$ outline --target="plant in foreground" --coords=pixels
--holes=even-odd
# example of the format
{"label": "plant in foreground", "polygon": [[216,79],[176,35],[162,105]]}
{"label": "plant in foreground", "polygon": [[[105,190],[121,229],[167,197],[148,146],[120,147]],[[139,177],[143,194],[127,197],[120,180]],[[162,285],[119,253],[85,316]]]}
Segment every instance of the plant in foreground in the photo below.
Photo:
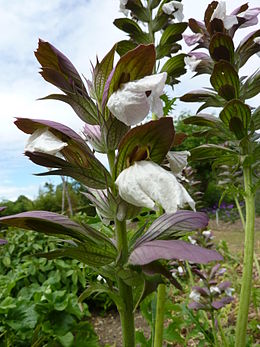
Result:
{"label": "plant in foreground", "polygon": [[[144,297],[164,282],[163,277],[169,279],[176,287],[181,288],[178,283],[160,260],[180,259],[194,262],[203,263],[223,259],[219,253],[182,241],[176,234],[206,227],[209,218],[203,213],[188,211],[177,211],[177,206],[182,206],[187,202],[193,205],[193,200],[169,170],[160,166],[174,145],[175,135],[172,118],[166,117],[136,126],[130,129],[128,124],[136,124],[135,114],[141,111],[143,121],[149,111],[148,106],[143,113],[144,90],[134,90],[133,107],[123,98],[116,101],[122,103],[116,118],[112,112],[114,95],[122,89],[153,74],[156,58],[154,44],[140,45],[124,54],[113,68],[113,63],[116,46],[93,68],[93,80],[88,82],[88,92],[76,69],[66,57],[49,43],[40,40],[38,49],[35,54],[42,67],[41,73],[44,79],[61,89],[64,94],[53,94],[45,98],[60,100],[69,104],[80,118],[86,123],[85,130],[89,142],[97,145],[99,151],[106,154],[109,162],[109,170],[97,159],[92,149],[82,137],[66,126],[52,121],[23,118],[18,118],[15,123],[22,131],[33,136],[34,145],[28,147],[25,153],[34,163],[52,169],[39,175],[57,175],[70,176],[87,187],[100,216],[113,223],[111,239],[102,229],[98,230],[87,224],[77,222],[58,214],[42,211],[27,212],[1,218],[0,222],[6,224],[65,238],[62,246],[50,252],[40,255],[49,259],[64,257],[74,258],[90,266],[106,280],[89,285],[80,297],[80,303],[92,293],[107,293],[115,303],[120,314],[124,346],[133,347],[135,343],[134,311]],[[165,208],[168,213],[164,213],[149,226],[140,228],[128,236],[126,222],[138,214],[142,206]],[[135,167],[139,166],[156,169],[152,176],[153,190],[149,191],[142,177],[146,177],[143,172],[135,172]],[[149,106],[161,92],[161,85],[158,95],[152,81],[148,79],[145,92]],[[175,187],[178,193],[168,198],[172,200],[169,204],[161,199],[160,186],[167,192],[167,187]],[[51,153],[42,146],[42,135],[52,133],[51,145],[56,150]],[[125,179],[135,190],[135,198],[128,191],[123,193]],[[128,119],[133,111],[133,121],[124,122]],[[125,104],[130,111],[126,117]],[[134,180],[139,180],[140,184],[137,188]],[[29,146],[32,142],[32,136],[29,140]],[[140,103],[135,102],[140,98]]]}
{"label": "plant in foreground", "polygon": [[[188,25],[194,34],[183,37],[189,46],[197,45],[188,55],[198,60],[194,70],[198,74],[209,74],[212,88],[208,90],[198,90],[188,93],[181,97],[181,101],[192,102],[204,102],[197,112],[200,112],[210,106],[222,108],[218,118],[208,114],[200,113],[185,120],[186,123],[194,124],[206,127],[200,133],[209,138],[216,135],[223,139],[223,145],[208,144],[195,148],[191,153],[191,160],[211,160],[214,168],[223,165],[243,170],[244,184],[243,196],[245,201],[246,214],[245,227],[245,238],[243,272],[239,309],[236,331],[236,347],[244,347],[246,342],[246,334],[252,279],[252,271],[254,247],[255,194],[259,183],[259,175],[257,170],[260,160],[260,145],[257,132],[260,126],[260,115],[259,108],[255,109],[246,104],[246,100],[256,96],[260,90],[259,80],[260,76],[258,71],[248,77],[239,75],[240,70],[246,63],[252,55],[260,52],[259,40],[260,30],[256,30],[247,35],[236,47],[233,41],[234,34],[239,28],[249,27],[258,23],[257,17],[260,12],[260,8],[249,9],[247,2],[235,9],[230,15],[226,14],[224,2],[213,1],[205,10],[204,23],[191,18]],[[208,53],[196,51],[201,48],[207,49]]]}

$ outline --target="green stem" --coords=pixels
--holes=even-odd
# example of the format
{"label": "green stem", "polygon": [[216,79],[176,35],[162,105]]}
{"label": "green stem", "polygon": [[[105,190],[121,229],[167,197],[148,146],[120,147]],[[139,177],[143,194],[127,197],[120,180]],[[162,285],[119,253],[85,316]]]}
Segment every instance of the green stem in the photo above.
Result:
{"label": "green stem", "polygon": [[219,343],[218,338],[216,333],[215,322],[215,317],[214,310],[211,311],[212,325],[212,332],[214,339],[214,345],[215,347],[219,347]]}
{"label": "green stem", "polygon": [[240,205],[238,200],[236,196],[234,196],[234,200],[238,211],[239,213],[240,218],[243,226],[244,231],[245,229],[245,221],[243,213]]}
{"label": "green stem", "polygon": [[218,327],[221,337],[223,344],[224,347],[228,347],[228,342],[227,342],[225,334],[222,327],[221,321],[218,315],[217,317]]}
{"label": "green stem", "polygon": [[235,347],[245,347],[246,343],[246,332],[247,328],[249,307],[252,282],[253,259],[254,249],[254,234],[255,212],[255,199],[254,195],[252,191],[252,172],[251,167],[244,167],[244,177],[245,199],[246,215],[245,232],[244,255],[243,267],[242,284],[240,295],[239,309],[236,328],[236,340]]}
{"label": "green stem", "polygon": [[164,284],[159,284],[157,292],[157,302],[156,315],[155,330],[154,347],[161,347],[163,342],[163,338],[164,318],[164,312],[166,297],[166,285]]}
{"label": "green stem", "polygon": [[[118,307],[120,316],[122,331],[123,343],[123,347],[135,347],[135,330],[134,319],[133,294],[132,287],[128,286],[122,279],[118,277],[117,282],[118,284],[119,294],[123,301],[123,306],[119,308]],[[119,263],[123,266],[127,261],[128,257],[128,245],[126,229],[126,222],[115,219],[116,231],[117,246],[120,257]]]}

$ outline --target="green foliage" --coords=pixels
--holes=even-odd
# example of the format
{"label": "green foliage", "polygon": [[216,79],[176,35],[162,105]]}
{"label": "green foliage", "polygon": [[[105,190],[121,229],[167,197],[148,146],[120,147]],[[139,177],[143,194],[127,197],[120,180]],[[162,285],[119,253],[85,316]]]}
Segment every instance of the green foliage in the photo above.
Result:
{"label": "green foliage", "polygon": [[75,260],[57,260],[47,261],[46,259],[33,257],[34,253],[50,251],[56,247],[57,241],[53,238],[32,232],[15,229],[9,229],[5,237],[9,243],[0,249],[0,341],[0,346],[10,346],[25,347],[29,346],[68,347],[83,347],[86,343],[90,346],[98,347],[97,338],[90,324],[86,319],[90,316],[87,304],[83,304],[81,312],[78,303],[78,295],[86,287],[86,274],[90,273],[87,267]]}

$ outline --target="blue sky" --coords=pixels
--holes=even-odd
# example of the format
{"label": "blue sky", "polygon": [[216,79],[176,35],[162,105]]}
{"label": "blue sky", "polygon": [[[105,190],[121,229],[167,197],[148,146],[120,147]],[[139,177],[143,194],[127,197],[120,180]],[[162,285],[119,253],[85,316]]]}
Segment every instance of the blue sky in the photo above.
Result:
{"label": "blue sky", "polygon": [[[41,167],[32,164],[23,154],[23,149],[28,136],[24,134],[13,125],[14,117],[24,117],[50,119],[66,124],[78,132],[81,128],[82,123],[68,106],[60,102],[54,101],[36,101],[36,99],[52,93],[56,91],[54,87],[44,81],[38,73],[40,67],[34,56],[33,52],[37,47],[38,38],[49,41],[66,55],[73,63],[79,72],[83,73],[86,77],[90,76],[90,61],[94,62],[97,53],[101,59],[115,42],[125,38],[125,34],[112,25],[114,19],[123,16],[118,12],[120,0],[45,0],[44,2],[36,0],[0,0],[0,28],[1,32],[0,47],[0,117],[1,121],[0,132],[0,199],[16,199],[21,193],[31,198],[36,197],[40,186],[48,179],[36,177],[31,174],[44,171]],[[198,1],[188,0],[183,0],[185,20],[191,17],[202,18],[207,1],[203,0]],[[200,86],[205,86],[205,78],[191,79],[192,75],[188,73],[183,78],[183,83],[175,89],[174,95],[178,96],[192,89],[196,89]],[[194,106],[179,103],[175,114],[176,118],[181,111],[194,110]],[[231,10],[243,3],[238,0],[229,0],[226,7]],[[259,58],[254,58],[249,66],[252,72],[259,66]],[[248,3],[253,7],[258,6],[259,0],[253,0]],[[252,103],[259,106],[259,99],[255,98]],[[55,181],[59,184],[59,178]]]}

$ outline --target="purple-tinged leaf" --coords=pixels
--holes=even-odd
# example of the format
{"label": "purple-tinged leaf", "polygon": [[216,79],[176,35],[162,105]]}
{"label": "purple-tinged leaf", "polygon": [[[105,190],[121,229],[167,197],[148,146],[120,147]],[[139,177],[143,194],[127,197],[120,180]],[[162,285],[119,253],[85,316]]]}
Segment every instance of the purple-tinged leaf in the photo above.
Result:
{"label": "purple-tinged leaf", "polygon": [[200,277],[200,279],[205,280],[207,279],[206,274],[199,270],[195,268],[193,268],[192,271],[194,273]]}
{"label": "purple-tinged leaf", "polygon": [[248,3],[244,3],[246,4],[241,5],[231,12],[231,15],[237,15],[247,10],[249,6],[248,7]]}
{"label": "purple-tinged leaf", "polygon": [[111,184],[111,177],[109,173],[106,169],[93,154],[89,147],[79,135],[71,129],[62,124],[46,120],[40,120],[25,118],[18,118],[15,122],[16,126],[24,132],[31,134],[37,129],[44,127],[48,127],[49,132],[50,131],[62,141],[68,143],[68,146],[64,147],[61,152],[66,160],[44,153],[34,152],[36,153],[26,152],[26,155],[35,163],[47,167],[56,168],[60,170],[46,172],[42,175],[59,175],[70,176],[88,186],[99,189],[103,189]]}
{"label": "purple-tinged leaf", "polygon": [[127,52],[136,48],[137,46],[137,44],[131,41],[126,40],[122,40],[122,41],[117,42],[117,45],[116,50],[120,57],[127,53]]}
{"label": "purple-tinged leaf", "polygon": [[212,307],[216,309],[217,310],[227,305],[228,304],[230,304],[234,299],[235,298],[228,296],[230,297],[225,297],[219,300],[217,300],[212,302]]}
{"label": "purple-tinged leaf", "polygon": [[229,281],[223,281],[225,282],[220,282],[222,283],[218,284],[218,288],[222,291],[225,291],[226,289],[231,287],[232,283]]}
{"label": "purple-tinged leaf", "polygon": [[87,225],[81,225],[71,220],[67,217],[56,213],[43,211],[31,211],[29,212],[25,212],[14,215],[2,217],[0,219],[0,223],[7,225],[35,231],[44,233],[48,235],[55,236],[66,236],[73,239],[83,243],[87,243],[90,242],[99,244],[100,243],[105,244],[109,247],[115,251],[115,247],[113,245],[110,240],[94,229]]}
{"label": "purple-tinged leaf", "polygon": [[110,264],[116,259],[116,254],[115,249],[110,248],[106,248],[91,242],[75,247],[65,248],[57,250],[52,251],[47,253],[39,253],[35,255],[38,257],[43,257],[49,260],[56,259],[62,257],[76,259],[90,266],[98,267]]}
{"label": "purple-tinged leaf", "polygon": [[101,104],[103,96],[105,85],[108,78],[113,68],[114,57],[115,51],[117,47],[117,44],[113,46],[113,47],[106,55],[102,60],[101,62],[97,61],[95,68],[93,70],[93,85],[94,91],[96,98],[100,104]]}
{"label": "purple-tinged leaf", "polygon": [[152,74],[156,58],[155,49],[153,44],[148,45],[140,45],[138,46],[121,57],[116,66],[111,72],[105,85],[104,90],[102,103],[103,107],[111,94],[119,88],[121,83],[125,83],[127,82],[136,80]]}
{"label": "purple-tinged leaf", "polygon": [[217,273],[220,268],[221,265],[219,264],[217,264],[213,266],[210,273],[209,277],[210,281],[211,279],[215,279],[213,278],[215,277]]}
{"label": "purple-tinged leaf", "polygon": [[145,234],[136,241],[135,247],[137,247],[141,244],[145,242],[157,239],[170,239],[178,237],[178,232],[188,231],[192,231],[198,229],[203,229],[208,225],[209,219],[206,213],[200,212],[196,212],[182,210],[172,214],[164,214],[155,220],[152,224],[148,229]]}
{"label": "purple-tinged leaf", "polygon": [[0,212],[4,211],[7,207],[5,206],[0,206]]}
{"label": "purple-tinged leaf", "polygon": [[45,80],[53,84],[65,92],[71,93],[75,93],[84,96],[88,96],[87,92],[81,79],[79,74],[73,65],[67,57],[53,46],[49,43],[39,39],[39,44],[37,49],[35,55],[42,67],[41,74]]}
{"label": "purple-tinged leaf", "polygon": [[32,153],[27,151],[24,155],[28,156],[31,161],[38,165],[51,168],[55,168],[58,170],[51,170],[43,173],[35,174],[38,176],[46,176],[51,175],[66,176],[71,177],[80,182],[88,187],[98,189],[105,189],[112,184],[111,181],[111,177],[109,173],[98,160],[90,160],[82,166],[80,164],[82,163],[71,163],[68,161],[59,158],[55,156],[51,155],[45,153],[37,152]]}
{"label": "purple-tinged leaf", "polygon": [[208,288],[207,287],[193,286],[192,289],[199,293],[201,296],[206,297],[210,296],[210,292]]}
{"label": "purple-tinged leaf", "polygon": [[260,52],[260,45],[255,42],[255,39],[260,37],[260,29],[255,31],[248,34],[240,43],[236,50],[237,62],[238,67],[240,68],[247,62],[250,57],[259,52]]}
{"label": "purple-tinged leaf", "polygon": [[97,106],[90,97],[83,97],[79,95],[73,94],[68,95],[62,94],[51,94],[51,95],[38,99],[41,100],[58,100],[66,103],[69,104],[80,119],[89,124],[94,124],[92,125],[98,124],[99,121],[98,116]]}
{"label": "purple-tinged leaf", "polygon": [[156,163],[160,164],[169,150],[174,140],[174,130],[172,118],[169,117],[165,117],[158,120],[149,122],[143,125],[135,127],[128,131],[119,144],[117,160],[116,159],[115,170],[116,178],[120,173],[120,172],[136,161],[144,160],[149,158]]}
{"label": "purple-tinged leaf", "polygon": [[149,276],[153,276],[154,275],[159,274],[167,278],[170,282],[170,283],[174,285],[177,289],[182,290],[182,287],[180,283],[173,277],[171,272],[159,262],[158,261],[156,262],[156,261],[142,266],[142,269],[145,274]]}
{"label": "purple-tinged leaf", "polygon": [[197,302],[192,302],[188,304],[188,308],[190,309],[201,310],[199,309],[204,309],[205,307],[205,305]]}
{"label": "purple-tinged leaf", "polygon": [[136,265],[144,265],[152,262],[159,259],[165,259],[170,260],[174,259],[185,260],[190,261],[196,263],[201,263],[205,264],[212,261],[220,261],[224,258],[217,252],[213,250],[209,250],[198,246],[187,243],[181,240],[152,240],[154,241],[145,242],[138,246],[134,250],[131,254],[129,259],[129,263]]}
{"label": "purple-tinged leaf", "polygon": [[8,243],[8,241],[4,239],[0,239],[0,245],[4,245]]}

